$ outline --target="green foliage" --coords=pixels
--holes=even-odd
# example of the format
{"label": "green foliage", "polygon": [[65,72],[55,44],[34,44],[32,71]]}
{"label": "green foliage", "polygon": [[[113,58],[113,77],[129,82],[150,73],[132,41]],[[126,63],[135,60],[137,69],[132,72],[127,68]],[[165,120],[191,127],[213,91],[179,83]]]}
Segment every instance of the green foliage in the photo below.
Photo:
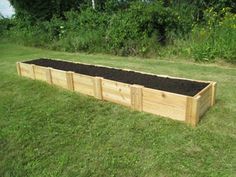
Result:
{"label": "green foliage", "polygon": [[[86,1],[76,1],[77,5],[74,4],[73,8],[68,4],[62,7],[64,1],[49,1],[44,3],[50,3],[54,9],[47,15],[48,8],[37,13],[39,6],[35,9],[27,10],[29,4],[25,5],[26,1],[13,1],[13,5],[17,6],[17,14],[15,19],[4,19],[0,20],[0,35],[7,37],[17,42],[27,45],[45,47],[50,49],[76,52],[80,51],[91,52],[104,52],[127,56],[130,55],[138,55],[147,57],[155,55],[162,56],[176,55],[195,59],[197,61],[214,61],[219,58],[231,62],[235,62],[235,22],[235,2],[230,0],[212,1],[205,1],[199,0],[195,1],[177,0],[170,1],[160,0],[141,1],[137,0],[121,1],[112,0],[102,1],[95,1],[97,10],[91,9],[91,2]],[[35,6],[41,1],[37,1]]]}
{"label": "green foliage", "polygon": [[53,48],[56,49],[75,52],[80,51],[94,52],[97,51],[97,52],[101,52],[105,51],[106,46],[104,42],[105,38],[106,31],[105,29],[107,25],[108,21],[107,15],[96,11],[95,11],[91,9],[86,9],[80,13],[73,11],[72,11],[65,13],[65,16],[66,20],[63,27],[63,34],[57,42],[53,44]]}
{"label": "green foliage", "polygon": [[5,33],[9,31],[13,26],[14,28],[14,21],[7,18],[5,18],[2,16],[0,16],[0,36],[1,36]]}
{"label": "green foliage", "polygon": [[148,43],[148,39],[153,40],[154,36],[156,39],[155,45],[158,45],[158,43],[164,43],[166,38],[167,32],[177,29],[176,27],[179,26],[178,21],[177,15],[171,11],[171,9],[165,7],[160,3],[151,4],[139,3],[133,3],[128,10],[124,11],[120,11],[112,16],[109,25],[107,35],[109,46],[112,50],[116,51],[122,49],[122,52],[125,52],[127,54],[136,54],[145,52],[147,50],[144,48],[149,48]]}
{"label": "green foliage", "polygon": [[235,62],[236,60],[236,25],[235,27],[236,21],[236,14],[232,14],[229,9],[224,8],[220,13],[216,13],[213,8],[211,8],[205,11],[205,18],[207,22],[208,26],[200,27],[196,26],[193,30],[191,38],[193,39],[191,49],[193,56],[196,60],[207,61],[212,60],[216,58],[223,58],[231,62]]}

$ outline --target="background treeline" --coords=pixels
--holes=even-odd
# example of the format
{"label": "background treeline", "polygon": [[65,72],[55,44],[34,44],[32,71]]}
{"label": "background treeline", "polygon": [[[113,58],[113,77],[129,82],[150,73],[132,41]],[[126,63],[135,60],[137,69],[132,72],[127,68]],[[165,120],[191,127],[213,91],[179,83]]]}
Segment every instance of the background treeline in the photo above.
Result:
{"label": "background treeline", "polygon": [[40,0],[10,0],[16,11],[16,15],[11,19],[0,17],[0,36],[25,45],[49,48],[51,49],[74,52],[80,51],[109,53],[127,56],[127,55],[154,56],[176,56],[189,58],[193,58],[198,61],[214,61],[217,59],[223,59],[229,62],[236,62],[236,4],[234,0],[93,0],[50,0],[46,1]]}

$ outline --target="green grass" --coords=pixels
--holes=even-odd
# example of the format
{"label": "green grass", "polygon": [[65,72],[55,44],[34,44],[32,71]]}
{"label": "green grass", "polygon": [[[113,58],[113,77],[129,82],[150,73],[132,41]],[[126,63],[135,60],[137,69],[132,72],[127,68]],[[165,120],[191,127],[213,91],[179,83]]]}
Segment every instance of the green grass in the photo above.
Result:
{"label": "green grass", "polygon": [[[216,65],[202,65],[198,64],[158,60],[142,60],[135,58],[126,58],[103,55],[73,54],[19,46],[13,44],[0,42],[0,176],[24,177],[29,176],[59,176],[102,176],[123,176],[128,177],[143,176],[150,177],[155,176],[168,177],[185,176],[208,177],[213,176],[217,177],[236,176],[236,69],[232,67],[220,67]],[[26,78],[18,77],[16,73],[15,62],[45,56],[46,57],[59,58],[90,63],[94,63],[126,68],[195,79],[212,80],[218,82],[217,99],[217,104],[206,113],[197,127],[193,128],[172,120],[145,113],[136,112],[122,106],[97,100],[93,98],[61,89],[38,81],[34,81]]]}

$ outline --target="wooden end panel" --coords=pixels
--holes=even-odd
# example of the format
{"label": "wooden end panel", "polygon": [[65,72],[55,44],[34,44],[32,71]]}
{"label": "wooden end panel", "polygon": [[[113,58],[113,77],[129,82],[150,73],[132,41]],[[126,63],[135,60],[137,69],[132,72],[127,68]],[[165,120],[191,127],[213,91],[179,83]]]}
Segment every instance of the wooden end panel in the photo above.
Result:
{"label": "wooden end panel", "polygon": [[92,96],[94,96],[94,77],[84,75],[75,73],[73,73],[73,80],[74,90],[81,93]]}
{"label": "wooden end panel", "polygon": [[63,88],[68,89],[67,81],[66,72],[64,71],[54,69],[50,69],[51,73],[51,76],[52,84],[59,86]]}
{"label": "wooden end panel", "polygon": [[109,101],[123,105],[127,106],[131,106],[131,92],[130,85],[128,84],[123,83],[109,80],[105,79],[103,79],[102,82],[102,91],[103,99]]}
{"label": "wooden end panel", "polygon": [[211,106],[212,102],[212,84],[209,84],[206,88],[201,91],[196,97],[200,96],[199,101],[199,114],[200,118]]}
{"label": "wooden end panel", "polygon": [[216,101],[216,96],[217,84],[218,83],[214,82],[212,84],[211,99],[211,106],[215,106],[214,105]]}
{"label": "wooden end panel", "polygon": [[47,81],[46,72],[47,74],[47,68],[43,67],[42,67],[35,65],[34,67],[35,79],[45,81]]}
{"label": "wooden end panel", "polygon": [[20,64],[20,71],[22,76],[27,77],[33,79],[34,79],[34,69],[32,68],[34,68],[31,64],[21,63]]}
{"label": "wooden end panel", "polygon": [[21,71],[20,62],[16,62],[17,73],[20,77],[21,75]]}
{"label": "wooden end panel", "polygon": [[170,118],[181,121],[185,121],[186,105],[187,101],[187,97],[182,95],[174,94],[167,92],[157,90],[145,88],[143,88],[143,101],[143,111]]}

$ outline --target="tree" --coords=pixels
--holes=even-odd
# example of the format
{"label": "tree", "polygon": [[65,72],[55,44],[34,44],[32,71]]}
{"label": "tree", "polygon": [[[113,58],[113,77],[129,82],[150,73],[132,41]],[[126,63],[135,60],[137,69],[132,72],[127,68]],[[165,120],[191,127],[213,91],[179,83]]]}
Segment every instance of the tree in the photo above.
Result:
{"label": "tree", "polygon": [[16,13],[16,17],[18,15],[26,14],[30,16],[34,20],[47,20],[51,19],[54,15],[63,17],[65,11],[74,10],[78,10],[87,3],[86,0],[46,0],[48,1],[42,0],[10,0],[10,2],[15,9]]}

